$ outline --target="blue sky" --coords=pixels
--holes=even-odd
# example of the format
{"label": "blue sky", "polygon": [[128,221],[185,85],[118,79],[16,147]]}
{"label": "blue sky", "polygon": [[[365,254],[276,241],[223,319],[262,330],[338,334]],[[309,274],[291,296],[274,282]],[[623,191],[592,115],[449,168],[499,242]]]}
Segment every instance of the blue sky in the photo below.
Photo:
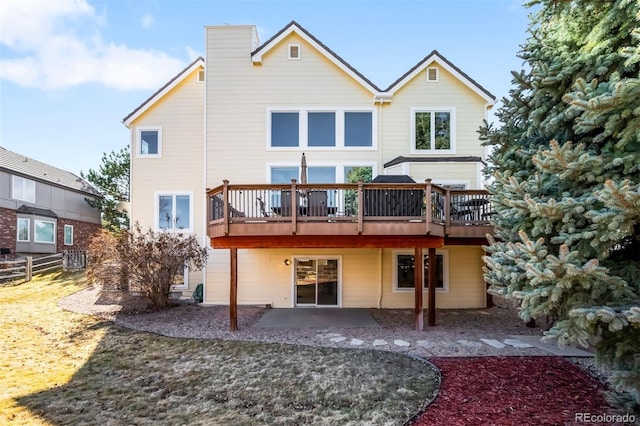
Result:
{"label": "blue sky", "polygon": [[528,12],[519,0],[398,0],[394,1],[372,0],[279,1],[131,0],[103,1],[75,0],[1,0],[0,5],[0,146],[77,174],[99,166],[102,154],[126,146],[129,140],[128,131],[120,121],[186,65],[204,52],[204,29],[205,25],[256,24],[261,42],[265,41],[293,19],[377,85],[385,88],[433,50],[437,50],[500,99],[508,94],[512,70],[521,70],[522,62],[516,55],[527,36]]}

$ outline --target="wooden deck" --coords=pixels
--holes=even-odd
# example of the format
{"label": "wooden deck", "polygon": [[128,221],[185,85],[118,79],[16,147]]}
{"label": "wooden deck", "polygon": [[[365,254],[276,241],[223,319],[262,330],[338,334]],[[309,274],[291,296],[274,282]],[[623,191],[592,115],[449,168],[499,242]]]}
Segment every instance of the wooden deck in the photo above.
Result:
{"label": "wooden deck", "polygon": [[208,235],[214,248],[312,247],[317,248],[362,247],[440,247],[446,244],[466,244],[473,245],[486,243],[486,235],[494,232],[488,220],[493,212],[488,192],[481,190],[448,190],[428,182],[421,184],[382,184],[374,183],[342,184],[298,184],[295,180],[289,185],[230,185],[227,180],[222,185],[207,192]]}

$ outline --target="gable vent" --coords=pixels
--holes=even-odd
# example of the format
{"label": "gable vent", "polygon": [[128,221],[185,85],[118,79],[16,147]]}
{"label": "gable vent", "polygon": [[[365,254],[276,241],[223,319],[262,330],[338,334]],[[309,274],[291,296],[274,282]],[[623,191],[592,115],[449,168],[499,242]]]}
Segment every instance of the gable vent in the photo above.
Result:
{"label": "gable vent", "polygon": [[205,71],[203,70],[199,70],[197,73],[197,82],[200,83],[204,82],[205,78]]}
{"label": "gable vent", "polygon": [[429,67],[431,68],[427,68],[427,81],[430,82],[437,82],[438,80],[438,68],[434,67]]}
{"label": "gable vent", "polygon": [[300,59],[300,45],[298,44],[289,44],[288,46],[288,50],[289,54],[288,55],[288,59],[295,60]]}

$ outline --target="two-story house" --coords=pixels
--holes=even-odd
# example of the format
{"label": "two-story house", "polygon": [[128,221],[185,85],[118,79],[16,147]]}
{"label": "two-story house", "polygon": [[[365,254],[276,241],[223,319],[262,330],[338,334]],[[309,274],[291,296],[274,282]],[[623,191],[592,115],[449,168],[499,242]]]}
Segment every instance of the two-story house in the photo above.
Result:
{"label": "two-story house", "polygon": [[86,200],[101,198],[100,193],[87,182],[74,174],[0,147],[0,246],[5,252],[30,254],[41,253],[59,253],[64,250],[85,249],[91,238],[101,227],[101,214],[99,209],[90,206]]}
{"label": "two-story house", "polygon": [[266,304],[276,307],[341,307],[416,308],[416,327],[422,327],[423,291],[430,308],[429,324],[435,322],[435,308],[477,308],[487,306],[486,287],[482,276],[481,244],[486,243],[490,205],[482,180],[485,152],[476,134],[496,98],[438,52],[434,50],[383,91],[297,23],[292,22],[264,43],[259,43],[255,26],[212,26],[206,28],[206,56],[198,59],[122,120],[131,131],[131,219],[158,230],[193,233],[214,249],[205,272],[186,272],[183,288],[186,293],[203,281],[205,303],[231,305],[233,329],[235,304]]}

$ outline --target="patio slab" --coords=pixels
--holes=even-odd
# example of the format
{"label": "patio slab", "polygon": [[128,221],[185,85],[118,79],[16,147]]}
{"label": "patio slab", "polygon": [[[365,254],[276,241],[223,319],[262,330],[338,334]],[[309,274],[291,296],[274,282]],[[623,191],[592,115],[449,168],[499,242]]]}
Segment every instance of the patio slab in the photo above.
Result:
{"label": "patio slab", "polygon": [[256,328],[352,328],[357,327],[380,328],[380,326],[373,318],[368,309],[343,308],[273,308],[266,311],[263,316],[252,326]]}

